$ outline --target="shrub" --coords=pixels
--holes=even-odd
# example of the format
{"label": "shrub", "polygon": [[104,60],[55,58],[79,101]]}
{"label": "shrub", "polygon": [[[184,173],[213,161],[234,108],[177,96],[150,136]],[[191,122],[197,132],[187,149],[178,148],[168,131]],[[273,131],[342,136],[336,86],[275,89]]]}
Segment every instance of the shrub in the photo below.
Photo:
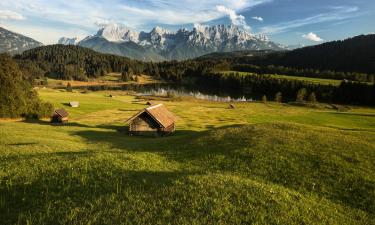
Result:
{"label": "shrub", "polygon": [[314,92],[310,93],[310,95],[308,97],[308,101],[312,103],[316,103],[317,101],[316,96]]}
{"label": "shrub", "polygon": [[73,90],[71,85],[69,81],[66,88],[67,93],[68,92],[72,92]]}
{"label": "shrub", "polygon": [[275,97],[274,101],[280,103],[282,102],[282,93],[281,92],[277,92],[275,95]]}
{"label": "shrub", "polygon": [[307,93],[307,90],[304,88],[300,88],[302,89],[299,89],[296,96],[296,100],[297,102],[301,102],[304,101],[305,97]]}
{"label": "shrub", "polygon": [[262,98],[262,102],[266,104],[267,103],[267,99],[266,95],[263,95]]}

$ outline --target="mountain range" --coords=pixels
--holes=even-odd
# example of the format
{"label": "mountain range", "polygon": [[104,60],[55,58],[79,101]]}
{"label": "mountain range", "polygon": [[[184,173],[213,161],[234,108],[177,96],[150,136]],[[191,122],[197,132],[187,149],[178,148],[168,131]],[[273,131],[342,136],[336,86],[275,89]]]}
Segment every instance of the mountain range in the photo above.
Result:
{"label": "mountain range", "polygon": [[12,54],[18,54],[23,52],[23,51],[42,46],[43,44],[33,39],[17,33],[12,32],[1,27],[0,28],[0,53],[2,52],[6,52]]}
{"label": "mountain range", "polygon": [[264,35],[254,35],[234,25],[226,26],[222,25],[208,26],[195,26],[192,30],[182,29],[172,32],[160,27],[155,27],[149,32],[140,32],[132,30],[124,26],[116,24],[109,24],[98,31],[95,35],[89,36],[80,41],[76,38],[69,38],[63,37],[58,42],[59,44],[74,45],[90,48],[99,52],[125,56],[134,59],[145,61],[182,60],[194,58],[207,54],[215,52],[227,52],[243,50],[285,50],[285,47],[271,41]]}

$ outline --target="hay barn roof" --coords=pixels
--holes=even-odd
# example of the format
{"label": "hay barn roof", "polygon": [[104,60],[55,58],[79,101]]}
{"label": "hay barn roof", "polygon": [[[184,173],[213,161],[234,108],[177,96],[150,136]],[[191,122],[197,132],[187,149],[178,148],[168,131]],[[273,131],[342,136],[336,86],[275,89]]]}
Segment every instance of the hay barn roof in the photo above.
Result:
{"label": "hay barn roof", "polygon": [[155,121],[163,127],[165,128],[170,126],[171,125],[176,122],[176,119],[174,115],[162,104],[160,104],[146,108],[142,110],[138,113],[126,121],[126,122],[130,122],[136,118],[140,115],[145,112],[151,116]]}
{"label": "hay barn roof", "polygon": [[61,109],[57,109],[53,112],[56,112],[54,113],[62,117],[67,117],[69,115],[67,111],[63,108],[59,108]]}

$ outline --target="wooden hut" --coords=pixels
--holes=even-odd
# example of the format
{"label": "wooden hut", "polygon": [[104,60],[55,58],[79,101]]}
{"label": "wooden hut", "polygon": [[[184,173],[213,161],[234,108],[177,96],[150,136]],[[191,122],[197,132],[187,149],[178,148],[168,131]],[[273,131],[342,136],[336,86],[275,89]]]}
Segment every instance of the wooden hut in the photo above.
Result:
{"label": "wooden hut", "polygon": [[235,109],[235,105],[233,104],[229,104],[228,108],[231,109]]}
{"label": "wooden hut", "polygon": [[68,115],[69,115],[67,111],[65,109],[61,108],[62,109],[56,109],[53,114],[51,118],[51,122],[54,123],[61,123],[68,122]]}
{"label": "wooden hut", "polygon": [[129,125],[129,134],[148,136],[162,136],[170,134],[175,131],[175,125],[176,119],[174,115],[162,104],[158,104],[144,109],[142,110],[126,121]]}
{"label": "wooden hut", "polygon": [[70,101],[72,102],[69,102],[70,107],[76,108],[79,107],[79,102],[75,101]]}

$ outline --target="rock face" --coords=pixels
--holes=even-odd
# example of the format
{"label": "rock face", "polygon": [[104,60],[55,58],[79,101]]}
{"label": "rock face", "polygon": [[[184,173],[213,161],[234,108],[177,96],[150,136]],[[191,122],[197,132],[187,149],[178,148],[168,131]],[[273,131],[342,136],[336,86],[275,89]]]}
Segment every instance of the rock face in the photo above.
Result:
{"label": "rock face", "polygon": [[[155,27],[149,32],[141,32],[133,31],[123,25],[111,24],[100,29],[96,35],[90,36],[75,44],[85,47],[91,48],[99,52],[120,55],[140,60],[152,61],[171,60],[183,60],[197,57],[214,52],[225,52],[243,50],[262,50],[266,49],[273,50],[284,50],[284,47],[271,41],[264,35],[254,35],[233,25],[227,26],[222,25],[210,26],[197,26],[191,30],[183,29],[173,32],[167,30],[160,27]],[[68,44],[73,43],[68,41]]]}
{"label": "rock face", "polygon": [[43,44],[28,37],[10,31],[0,27],[0,53],[2,53],[6,52],[12,54],[18,54],[23,52],[23,51],[42,46]]}

